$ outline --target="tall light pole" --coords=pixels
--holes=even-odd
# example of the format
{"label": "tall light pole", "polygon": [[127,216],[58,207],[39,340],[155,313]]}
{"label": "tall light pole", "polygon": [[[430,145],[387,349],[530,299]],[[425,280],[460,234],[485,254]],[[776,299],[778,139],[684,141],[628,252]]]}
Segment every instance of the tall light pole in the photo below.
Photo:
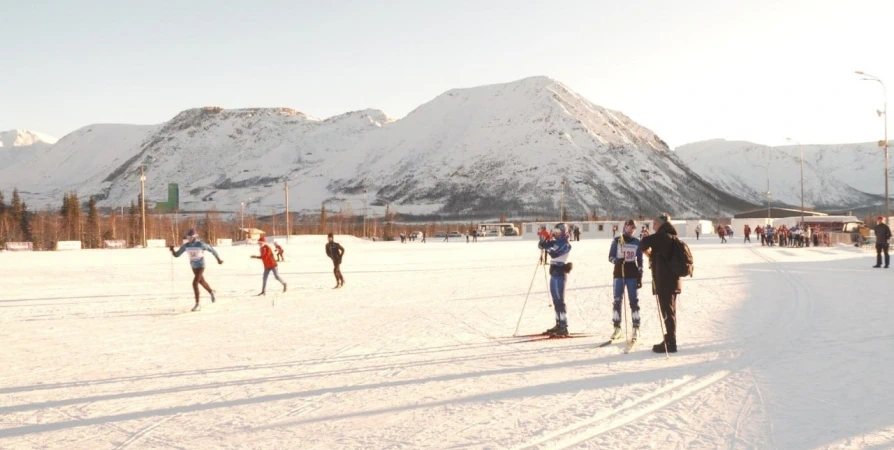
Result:
{"label": "tall light pole", "polygon": [[364,194],[363,213],[363,237],[366,238],[367,236],[367,189],[364,189],[363,194]]}
{"label": "tall light pole", "polygon": [[243,234],[245,233],[244,220],[244,211],[245,201],[241,202],[241,225],[240,230]]}
{"label": "tall light pole", "polygon": [[855,74],[862,76],[861,80],[878,82],[883,87],[883,110],[876,110],[879,117],[884,117],[884,141],[879,143],[879,145],[884,147],[885,151],[885,201],[886,221],[889,216],[890,218],[889,197],[889,156],[887,130],[887,103],[886,88],[882,80],[875,76],[867,74],[861,71],[856,71]]}
{"label": "tall light pole", "polygon": [[146,238],[146,220],[145,197],[145,184],[146,178],[144,170],[144,166],[141,165],[140,183],[141,211],[142,233],[141,242],[143,247],[146,248],[147,243]]}
{"label": "tall light pole", "polygon": [[768,220],[767,225],[769,225],[769,219],[771,219],[770,188],[770,181],[769,170],[770,164],[768,159],[767,165],[764,166],[753,164],[752,163],[752,167],[765,168],[766,172],[767,185],[767,189],[765,193],[767,197],[767,216]]}
{"label": "tall light pole", "polygon": [[285,212],[286,234],[286,242],[289,243],[289,237],[291,233],[289,211],[289,192],[288,179],[284,181],[285,199]]}
{"label": "tall light pole", "polygon": [[563,178],[561,182],[561,192],[560,211],[560,215],[559,222],[563,222],[564,220],[564,213],[565,205],[564,207],[565,201],[564,202],[565,193],[565,189],[566,181],[564,177]]}
{"label": "tall light pole", "polygon": [[803,161],[804,163],[803,154],[803,149],[800,142],[794,140],[790,138],[786,138],[787,141],[793,142],[797,144],[799,150],[800,156],[800,177],[801,199],[801,227],[803,227],[804,221],[804,180]]}

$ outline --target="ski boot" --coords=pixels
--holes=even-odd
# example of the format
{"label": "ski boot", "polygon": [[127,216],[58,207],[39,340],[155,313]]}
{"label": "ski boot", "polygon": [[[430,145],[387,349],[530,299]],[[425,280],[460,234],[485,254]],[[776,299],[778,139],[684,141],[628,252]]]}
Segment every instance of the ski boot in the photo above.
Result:
{"label": "ski boot", "polygon": [[617,324],[614,328],[614,331],[610,338],[611,341],[615,341],[621,338],[622,336],[622,331],[620,326],[618,325]]}
{"label": "ski boot", "polygon": [[631,342],[637,342],[639,337],[639,327],[633,327],[633,333],[631,338]]}
{"label": "ski boot", "polygon": [[197,302],[193,308],[190,310],[193,312],[197,312],[201,310],[201,306],[200,303]]}
{"label": "ski boot", "polygon": [[560,325],[556,330],[550,333],[551,338],[552,337],[566,337],[570,334],[569,333],[566,325]]}
{"label": "ski boot", "polygon": [[547,336],[548,335],[552,335],[560,330],[561,326],[558,322],[557,322],[555,326],[541,333],[541,335]]}
{"label": "ski boot", "polygon": [[285,283],[283,283],[283,292],[285,293],[287,290],[287,284]]}
{"label": "ski boot", "polygon": [[261,291],[260,293],[255,296],[261,297],[259,296],[265,296],[266,294],[266,292],[265,291]]}
{"label": "ski boot", "polygon": [[217,302],[216,301],[215,295],[215,291],[212,290],[210,293],[211,301],[213,303]]}

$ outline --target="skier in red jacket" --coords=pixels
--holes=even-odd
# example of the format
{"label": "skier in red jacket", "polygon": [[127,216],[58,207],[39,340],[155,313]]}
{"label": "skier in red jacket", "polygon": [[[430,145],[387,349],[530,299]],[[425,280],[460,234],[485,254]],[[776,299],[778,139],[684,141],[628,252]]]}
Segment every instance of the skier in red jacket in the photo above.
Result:
{"label": "skier in red jacket", "polygon": [[260,256],[256,255],[252,255],[251,258],[256,259],[260,259],[263,263],[264,267],[263,282],[262,290],[258,296],[266,295],[266,287],[268,276],[272,272],[277,281],[279,281],[283,286],[283,292],[286,292],[287,288],[287,284],[278,276],[277,263],[274,258],[272,249],[267,245],[265,237],[261,236],[258,242],[260,249]]}

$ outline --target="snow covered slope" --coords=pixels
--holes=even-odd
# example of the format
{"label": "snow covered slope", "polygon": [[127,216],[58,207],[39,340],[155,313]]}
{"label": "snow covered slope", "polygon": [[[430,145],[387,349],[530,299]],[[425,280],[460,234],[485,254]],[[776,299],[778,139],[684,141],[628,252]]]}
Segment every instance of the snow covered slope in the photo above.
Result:
{"label": "snow covered slope", "polygon": [[[89,142],[64,138],[72,144],[28,163],[42,175],[29,181],[0,170],[0,190],[26,182],[30,192],[48,193],[57,198],[62,190],[77,188],[83,196],[99,195],[104,206],[119,206],[135,198],[139,190],[139,166],[147,168],[149,200],[165,200],[168,183],[179,183],[183,210],[238,210],[241,201],[263,213],[285,203],[281,182],[290,179],[293,187],[292,210],[317,210],[323,202],[361,207],[364,189],[369,192],[369,202],[381,208],[390,203],[402,213],[438,213],[454,217],[476,215],[554,216],[558,213],[562,177],[567,178],[566,205],[574,216],[595,211],[598,215],[669,212],[675,215],[694,216],[747,209],[750,204],[717,190],[689,170],[657,135],[620,113],[596,106],[553,79],[534,77],[510,83],[448,91],[395,122],[378,110],[355,111],[322,121],[287,108],[225,110],[216,106],[187,110],[160,126],[105,129],[103,135],[113,139],[98,158]],[[84,168],[58,167],[62,156],[85,161]],[[115,131],[123,137],[114,141]]]}
{"label": "snow covered slope", "polygon": [[[800,206],[800,159],[798,146],[770,147],[743,141],[728,141],[720,139],[684,145],[674,151],[692,170],[719,188],[754,203],[766,202],[768,163],[770,181],[771,201]],[[806,206],[821,207],[855,207],[879,202],[884,191],[884,152],[874,143],[838,145],[804,145],[804,194]]]}
{"label": "snow covered slope", "polygon": [[4,274],[0,304],[0,449],[341,449],[685,449],[878,450],[894,448],[894,405],[892,342],[891,272],[872,268],[874,252],[848,247],[786,248],[720,243],[713,237],[689,242],[698,266],[695,278],[686,278],[677,306],[679,352],[666,359],[649,348],[663,335],[647,269],[641,294],[641,344],[629,354],[622,354],[623,343],[596,348],[611,333],[612,284],[605,257],[610,241],[595,239],[575,242],[566,296],[571,331],[592,334],[588,337],[528,342],[510,337],[520,320],[519,334],[538,333],[555,324],[546,284],[537,279],[521,317],[531,276],[533,243],[520,241],[396,243],[338,239],[348,248],[343,269],[347,287],[335,291],[323,250],[324,237],[293,238],[279,273],[290,286],[285,294],[273,278],[265,297],[255,297],[261,287],[261,263],[248,258],[259,251],[253,246],[218,247],[224,265],[210,264],[204,275],[218,294],[214,305],[202,291],[203,311],[192,314],[192,275],[185,257],[173,261],[165,249],[89,250],[70,252],[0,252],[0,271]]}
{"label": "snow covered slope", "polygon": [[14,129],[8,131],[0,132],[0,169],[7,167],[29,158],[41,150],[45,149],[58,141],[54,138],[44,134],[24,129]]}

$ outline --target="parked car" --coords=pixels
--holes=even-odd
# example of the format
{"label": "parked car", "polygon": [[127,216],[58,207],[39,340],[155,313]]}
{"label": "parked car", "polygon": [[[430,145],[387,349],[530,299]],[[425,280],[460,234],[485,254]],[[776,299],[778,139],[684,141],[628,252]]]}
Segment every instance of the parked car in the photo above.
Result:
{"label": "parked car", "polygon": [[450,238],[462,238],[463,236],[460,232],[456,231],[452,231],[447,234],[447,236]]}
{"label": "parked car", "polygon": [[485,237],[500,237],[501,235],[499,231],[497,230],[490,230],[486,232]]}
{"label": "parked car", "polygon": [[446,237],[447,233],[443,232],[436,232],[434,236],[436,238],[440,238],[442,239]]}
{"label": "parked car", "polygon": [[505,228],[503,231],[503,236],[511,237],[512,236],[517,236],[519,235],[515,228]]}

